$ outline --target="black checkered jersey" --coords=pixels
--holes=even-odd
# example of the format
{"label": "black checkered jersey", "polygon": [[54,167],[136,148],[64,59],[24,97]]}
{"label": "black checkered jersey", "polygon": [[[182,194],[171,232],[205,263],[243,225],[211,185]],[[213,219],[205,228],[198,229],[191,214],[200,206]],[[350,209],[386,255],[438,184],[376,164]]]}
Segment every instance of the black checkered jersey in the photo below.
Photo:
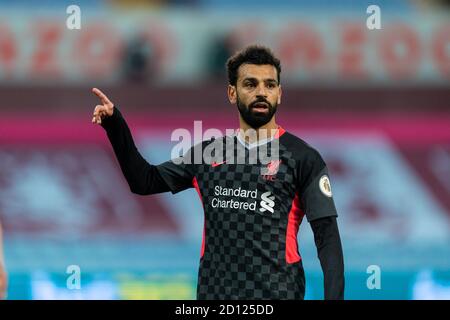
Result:
{"label": "black checkered jersey", "polygon": [[297,240],[298,230],[304,216],[310,221],[330,216],[338,216],[333,199],[327,167],[319,152],[301,139],[279,127],[272,138],[253,144],[246,143],[239,133],[205,141],[190,148],[184,155],[156,166],[158,171],[173,193],[190,188],[195,188],[203,205],[204,217],[203,239],[201,248],[197,290],[197,299],[303,299],[305,291],[305,278]]}

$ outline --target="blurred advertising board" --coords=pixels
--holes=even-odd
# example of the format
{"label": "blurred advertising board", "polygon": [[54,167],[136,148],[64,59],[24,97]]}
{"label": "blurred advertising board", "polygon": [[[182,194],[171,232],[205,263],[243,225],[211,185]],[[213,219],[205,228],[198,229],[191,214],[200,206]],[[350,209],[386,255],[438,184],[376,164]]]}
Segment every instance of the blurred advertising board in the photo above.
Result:
{"label": "blurred advertising board", "polygon": [[105,83],[120,83],[123,79],[132,55],[139,55],[148,70],[147,79],[162,86],[178,83],[191,85],[201,83],[217,72],[223,72],[225,59],[236,50],[252,43],[268,44],[281,58],[283,68],[283,77],[289,85],[300,84],[338,85],[347,84],[357,85],[378,84],[404,85],[421,83],[448,84],[450,77],[450,25],[446,16],[438,14],[383,13],[383,24],[381,30],[369,30],[366,26],[366,13],[336,13],[331,16],[326,12],[292,12],[273,14],[263,12],[254,17],[243,13],[224,14],[213,12],[167,10],[120,14],[115,11],[101,10],[81,6],[82,25],[80,30],[69,30],[66,26],[67,15],[64,9],[36,14],[14,10],[5,10],[0,13],[0,82],[10,85],[15,83],[80,84],[88,82]]}

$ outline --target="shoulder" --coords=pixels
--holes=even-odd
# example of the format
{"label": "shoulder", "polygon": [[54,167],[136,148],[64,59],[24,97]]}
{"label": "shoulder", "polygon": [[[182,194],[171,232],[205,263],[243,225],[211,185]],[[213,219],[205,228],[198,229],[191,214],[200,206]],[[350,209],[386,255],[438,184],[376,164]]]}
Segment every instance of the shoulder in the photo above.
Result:
{"label": "shoulder", "polygon": [[296,159],[296,170],[300,188],[302,195],[309,186],[314,185],[319,186],[321,182],[320,180],[324,175],[328,175],[328,168],[323,158],[317,149],[308,144],[308,143],[292,134],[286,132],[281,138],[286,135],[283,145],[288,149],[292,157]]}
{"label": "shoulder", "polygon": [[205,154],[206,151],[208,156],[210,154],[212,150],[217,150],[222,149],[227,145],[225,140],[233,137],[226,136],[222,136],[218,137],[214,137],[207,139],[205,139],[199,142],[195,142],[189,149],[187,153],[188,156],[195,158],[199,155],[203,158],[201,159],[204,160]]}
{"label": "shoulder", "polygon": [[297,161],[317,164],[322,165],[326,165],[319,151],[308,143],[302,139],[296,136],[291,133],[286,131],[280,138],[280,142],[292,155]]}
{"label": "shoulder", "polygon": [[212,138],[201,140],[194,140],[193,143],[191,142],[190,150],[197,149],[202,149],[204,148],[215,141],[222,138],[223,137],[217,137],[219,138],[214,137],[210,137]]}
{"label": "shoulder", "polygon": [[216,144],[222,144],[226,142],[226,139],[233,138],[229,136],[222,136],[218,137],[212,137],[208,139],[202,140],[204,141],[194,143],[194,145],[190,148],[195,150],[198,149],[204,149],[208,146]]}

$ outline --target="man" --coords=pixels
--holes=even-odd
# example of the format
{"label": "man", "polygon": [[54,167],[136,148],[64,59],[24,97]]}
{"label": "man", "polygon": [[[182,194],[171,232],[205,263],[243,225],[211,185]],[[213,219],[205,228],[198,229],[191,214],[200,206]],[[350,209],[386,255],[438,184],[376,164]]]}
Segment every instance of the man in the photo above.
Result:
{"label": "man", "polygon": [[[176,193],[192,187],[196,188],[203,205],[205,218],[197,288],[197,299],[304,299],[305,279],[301,257],[298,252],[297,233],[304,214],[311,224],[324,276],[325,299],[344,299],[344,270],[342,250],[336,218],[337,214],[333,199],[326,165],[318,152],[302,140],[287,132],[275,122],[275,113],[281,101],[280,62],[268,48],[257,46],[249,46],[229,59],[227,63],[228,75],[228,97],[231,104],[236,105],[239,112],[239,129],[236,134],[206,141],[196,145],[178,159],[173,159],[158,165],[151,165],[139,154],[133,141],[130,131],[117,107],[99,90],[94,87],[93,92],[100,98],[101,104],[95,107],[92,121],[104,127],[132,192],[143,195],[170,191]],[[196,153],[204,154],[210,146],[218,142],[228,146],[224,150],[236,152],[225,160],[197,162],[192,160]],[[268,155],[276,160],[236,163],[234,154],[243,154],[246,160],[253,151],[277,145],[276,152]],[[245,135],[253,131],[256,135]]]}
{"label": "man", "polygon": [[2,231],[2,226],[0,221],[0,299],[4,299],[6,298],[7,280],[7,276],[4,261],[3,254],[3,250]]}

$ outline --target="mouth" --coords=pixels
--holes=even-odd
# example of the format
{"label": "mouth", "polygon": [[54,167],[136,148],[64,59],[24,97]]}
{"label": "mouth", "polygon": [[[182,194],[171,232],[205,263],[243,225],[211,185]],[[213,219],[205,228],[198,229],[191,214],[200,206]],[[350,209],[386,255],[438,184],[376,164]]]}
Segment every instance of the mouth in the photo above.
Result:
{"label": "mouth", "polygon": [[264,102],[259,102],[254,104],[253,103],[252,109],[253,111],[260,112],[267,112],[269,108],[268,104]]}

